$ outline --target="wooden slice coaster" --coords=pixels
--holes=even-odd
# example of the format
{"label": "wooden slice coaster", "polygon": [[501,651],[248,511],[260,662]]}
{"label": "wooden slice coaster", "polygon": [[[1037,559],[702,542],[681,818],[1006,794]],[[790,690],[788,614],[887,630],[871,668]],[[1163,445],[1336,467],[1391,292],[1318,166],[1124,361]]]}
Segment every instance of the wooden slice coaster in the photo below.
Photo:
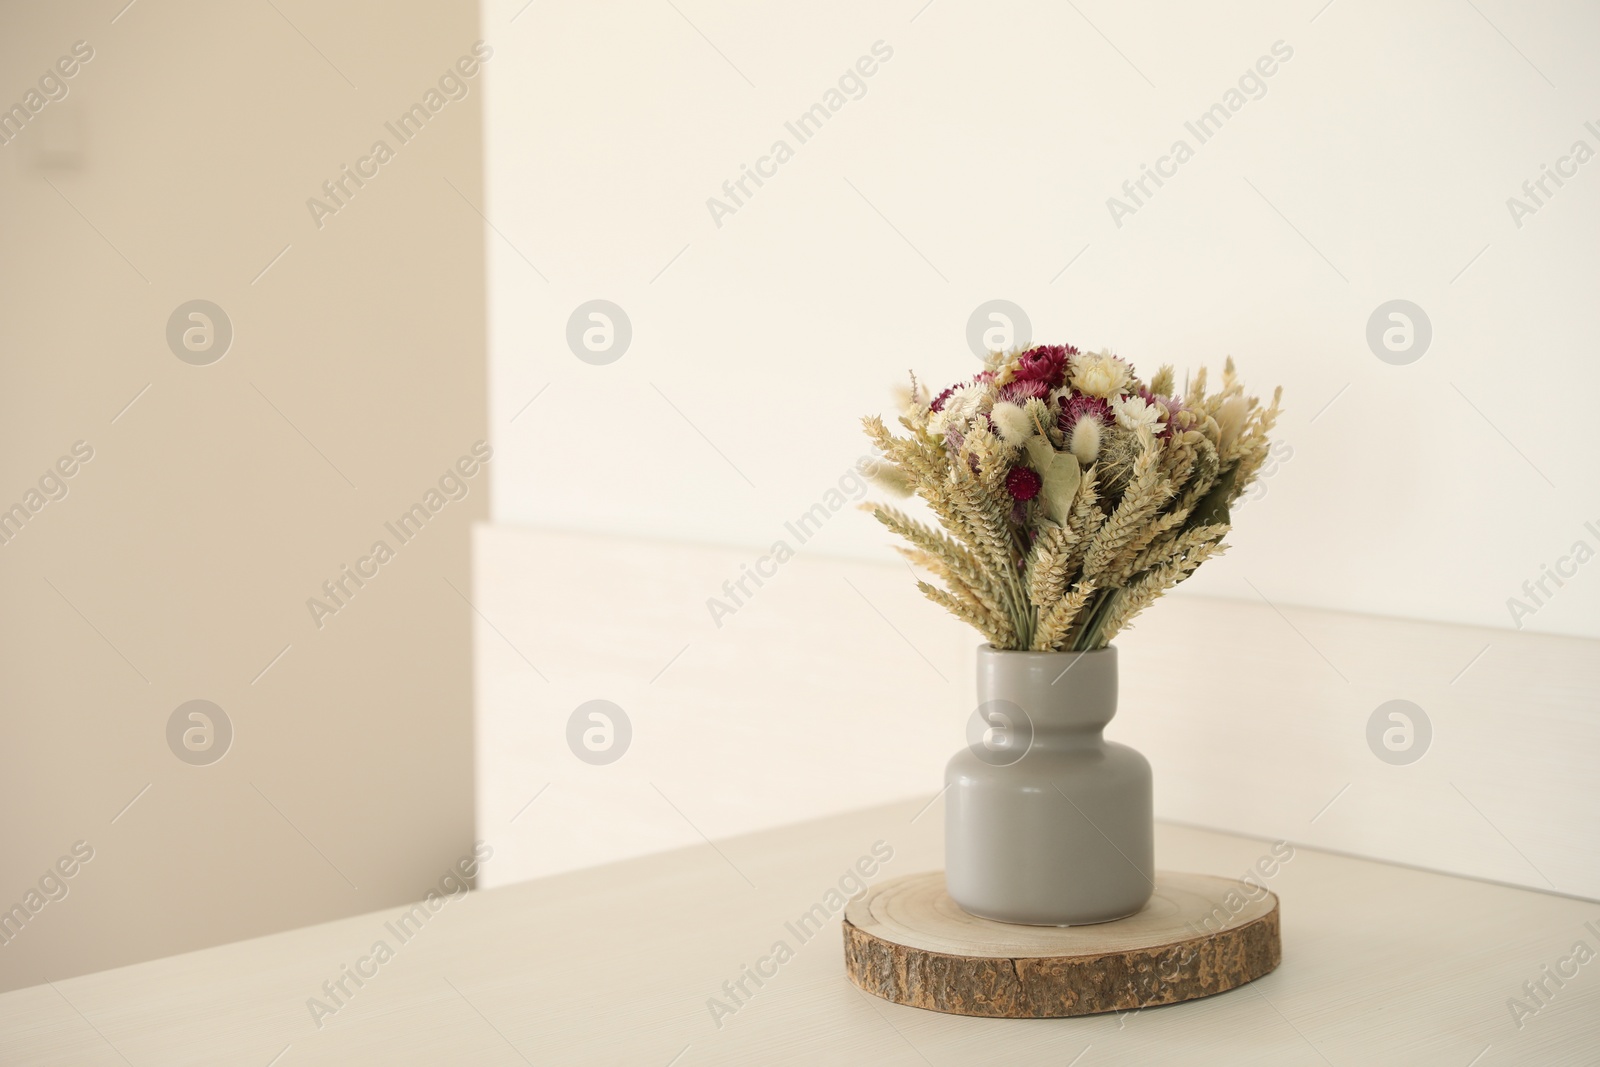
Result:
{"label": "wooden slice coaster", "polygon": [[1040,927],[1010,924],[976,917],[961,910],[947,894],[942,870],[897,878],[874,886],[847,906],[842,926],[848,976],[861,989],[889,1001],[952,1014],[1008,1018],[1049,1018],[1128,1010],[1183,1001],[1223,992],[1272,972],[1281,961],[1278,899],[1264,888],[1229,878],[1158,871],[1153,897],[1140,913],[1114,922],[1074,927]]}

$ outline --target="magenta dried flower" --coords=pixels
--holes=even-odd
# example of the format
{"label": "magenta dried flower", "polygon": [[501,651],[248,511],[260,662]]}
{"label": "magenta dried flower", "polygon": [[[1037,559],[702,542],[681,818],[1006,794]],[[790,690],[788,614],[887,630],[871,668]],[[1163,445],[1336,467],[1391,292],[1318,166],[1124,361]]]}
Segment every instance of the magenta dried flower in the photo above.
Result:
{"label": "magenta dried flower", "polygon": [[1060,387],[1064,379],[1066,367],[1069,356],[1076,354],[1077,350],[1071,346],[1054,345],[1036,347],[1025,352],[1017,359],[1014,374],[1016,380],[1044,382],[1050,388]]}
{"label": "magenta dried flower", "polygon": [[1042,485],[1042,477],[1035,471],[1026,467],[1015,467],[1007,474],[1006,481],[1007,490],[1013,499],[1022,502],[1032,500],[1038,493]]}

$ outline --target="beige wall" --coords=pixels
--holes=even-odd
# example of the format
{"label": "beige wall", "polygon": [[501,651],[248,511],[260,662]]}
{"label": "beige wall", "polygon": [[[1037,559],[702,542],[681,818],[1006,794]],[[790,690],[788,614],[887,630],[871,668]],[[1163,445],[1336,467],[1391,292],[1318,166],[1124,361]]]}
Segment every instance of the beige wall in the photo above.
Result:
{"label": "beige wall", "polygon": [[[9,5],[0,28],[0,106],[18,102],[80,40],[94,54],[0,151],[0,509],[19,502],[79,440],[94,453],[0,550],[0,671],[5,735],[0,747],[0,910],[19,903],[80,840],[94,853],[0,950],[0,988],[11,988],[377,908],[422,895],[472,845],[470,626],[469,589],[468,526],[487,512],[488,475],[481,471],[406,545],[385,529],[486,434],[482,221],[463,197],[481,207],[481,73],[405,146],[384,129],[480,38],[475,3],[215,4],[111,1],[83,5]],[[230,350],[213,365],[190,365],[168,350],[166,321],[179,304],[198,298],[219,304],[234,325]],[[166,741],[169,715],[193,698],[217,703],[236,731],[226,757],[206,767],[180,762]],[[305,201],[383,137],[396,152],[338,213],[315,224]],[[382,538],[396,553],[338,612],[315,625],[306,600]]]}

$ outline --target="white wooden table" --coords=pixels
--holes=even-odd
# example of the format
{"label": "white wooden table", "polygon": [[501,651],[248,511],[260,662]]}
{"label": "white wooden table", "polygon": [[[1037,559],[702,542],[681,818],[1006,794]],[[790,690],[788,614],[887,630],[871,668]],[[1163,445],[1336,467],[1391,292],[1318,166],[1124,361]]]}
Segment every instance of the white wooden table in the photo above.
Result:
{"label": "white wooden table", "polygon": [[[514,1064],[852,1064],[1125,1063],[1502,1065],[1600,1063],[1600,961],[1568,962],[1578,941],[1600,952],[1600,904],[1300,849],[1265,881],[1282,899],[1284,962],[1275,974],[1222,996],[1119,1016],[1007,1021],[942,1016],[869,998],[844,978],[837,917],[803,942],[793,926],[879,840],[894,850],[874,878],[939,867],[942,808],[917,800],[473,894],[445,903],[402,943],[392,927],[400,911],[377,913],[0,995],[0,1063],[93,1065]],[[1158,825],[1157,856],[1161,867],[1239,876],[1271,851],[1271,843],[1172,825]],[[336,1006],[322,985],[358,965],[370,975],[317,1027],[308,999]],[[393,949],[392,958],[360,964],[380,939]],[[736,1003],[723,986],[742,980],[749,995]],[[172,886],[171,907],[182,910],[186,886]],[[1542,982],[1550,994],[1531,999],[1524,984]],[[780,940],[793,952],[780,963],[771,953]],[[1535,1009],[1513,1019],[1512,997]],[[765,970],[759,989],[744,968]]]}

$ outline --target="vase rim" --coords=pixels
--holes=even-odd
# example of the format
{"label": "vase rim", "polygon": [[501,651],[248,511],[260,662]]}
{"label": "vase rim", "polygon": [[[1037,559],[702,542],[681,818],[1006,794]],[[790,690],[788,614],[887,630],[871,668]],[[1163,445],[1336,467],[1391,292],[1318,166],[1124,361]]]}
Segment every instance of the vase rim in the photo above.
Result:
{"label": "vase rim", "polygon": [[991,643],[985,642],[978,645],[978,652],[982,654],[1038,656],[1038,657],[1083,656],[1094,656],[1104,653],[1115,653],[1117,649],[1114,643],[1098,649],[1078,651],[1056,650],[1008,649],[998,648]]}

